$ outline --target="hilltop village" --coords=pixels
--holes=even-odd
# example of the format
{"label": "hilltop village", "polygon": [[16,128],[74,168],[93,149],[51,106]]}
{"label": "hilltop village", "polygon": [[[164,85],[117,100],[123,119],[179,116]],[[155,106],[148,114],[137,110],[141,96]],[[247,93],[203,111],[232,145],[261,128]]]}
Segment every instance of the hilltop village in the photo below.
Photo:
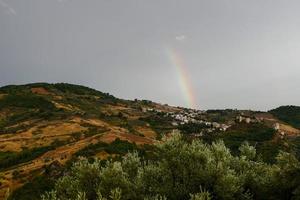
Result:
{"label": "hilltop village", "polygon": [[235,110],[231,109],[223,110],[209,110],[205,111],[203,110],[187,109],[185,108],[178,111],[167,112],[159,109],[149,108],[142,107],[142,112],[148,112],[156,114],[168,119],[176,131],[180,130],[182,126],[183,127],[188,127],[195,126],[195,132],[190,132],[189,135],[196,137],[201,137],[207,134],[211,134],[226,133],[233,126],[239,124],[265,124],[269,127],[273,129],[283,140],[286,135],[295,135],[299,131],[288,128],[284,125],[275,120],[271,115],[264,113],[246,110]]}

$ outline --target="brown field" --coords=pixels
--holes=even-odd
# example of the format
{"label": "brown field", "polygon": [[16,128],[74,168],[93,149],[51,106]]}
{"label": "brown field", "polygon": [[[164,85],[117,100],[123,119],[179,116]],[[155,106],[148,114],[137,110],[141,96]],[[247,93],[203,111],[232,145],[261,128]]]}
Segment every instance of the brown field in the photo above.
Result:
{"label": "brown field", "polygon": [[72,111],[75,110],[80,110],[78,108],[74,108],[74,107],[68,104],[59,103],[54,101],[52,101],[52,102],[56,108],[61,109]]}
{"label": "brown field", "polygon": [[44,88],[42,87],[34,87],[36,88],[31,88],[31,92],[35,94],[44,95],[49,95],[53,94]]}
{"label": "brown field", "polygon": [[111,126],[107,123],[101,120],[97,119],[84,119],[79,117],[75,117],[71,119],[70,122],[77,123],[87,123],[93,126],[103,127],[107,127]]}
{"label": "brown field", "polygon": [[42,87],[35,87],[30,89],[32,93],[42,95],[49,95],[53,94],[44,88]]}
{"label": "brown field", "polygon": [[77,132],[79,132],[87,130],[87,128],[86,127],[82,127],[80,124],[67,122],[62,122],[64,123],[59,123],[47,126],[41,129],[43,135],[50,136],[57,136],[62,135],[69,134]]}
{"label": "brown field", "polygon": [[0,135],[0,143],[1,151],[20,151],[24,148],[32,148],[51,145],[50,144],[57,139],[61,140],[65,140],[69,139],[72,134],[80,132],[87,130],[87,128],[80,125],[81,124],[70,122],[66,122],[54,121],[46,125],[42,123],[38,126],[34,126],[26,131],[15,134],[6,134]]}
{"label": "brown field", "polygon": [[0,94],[0,99],[1,99],[7,95],[8,94]]}
{"label": "brown field", "polygon": [[13,176],[13,172],[15,171],[19,171],[20,173],[20,177],[27,179],[31,176],[32,172],[36,171],[37,170],[41,170],[44,166],[53,162],[54,161],[58,161],[63,164],[68,160],[69,160],[74,153],[88,145],[91,144],[97,143],[99,140],[99,135],[95,135],[95,136],[90,137],[58,148],[54,150],[50,151],[46,153],[40,157],[33,160],[29,162],[20,164],[12,169],[2,172],[0,175],[2,178],[2,184],[0,188],[0,197],[1,199],[1,194],[5,193],[9,187],[11,189],[9,190],[14,190],[22,185],[22,181],[19,179],[14,179]]}
{"label": "brown field", "polygon": [[[102,134],[98,135],[95,135],[91,137],[85,138],[76,142],[65,145],[61,147],[56,148],[55,150],[49,151],[40,157],[33,160],[29,162],[20,164],[12,169],[2,172],[0,176],[2,177],[2,185],[0,188],[0,193],[4,194],[8,187],[11,191],[22,185],[21,181],[18,179],[13,179],[12,172],[17,171],[21,172],[21,176],[26,178],[27,177],[29,178],[31,173],[36,170],[41,170],[44,166],[53,162],[54,161],[58,161],[63,164],[68,160],[72,157],[71,156],[79,150],[90,144],[93,144],[98,142],[101,135]],[[1,199],[1,195],[0,194],[0,199]]]}
{"label": "brown field", "polygon": [[110,154],[105,151],[102,151],[98,153],[93,157],[103,160],[106,159],[110,157],[114,157],[118,155],[114,154]]}
{"label": "brown field", "polygon": [[[50,145],[53,141],[58,139],[64,141],[69,140],[73,133],[81,132],[87,130],[87,128],[81,125],[87,123],[93,126],[106,128],[108,132],[98,134],[85,138],[81,138],[78,140],[52,150],[29,162],[20,164],[0,173],[1,181],[2,185],[0,187],[0,199],[4,198],[5,194],[8,190],[12,191],[23,185],[25,180],[31,180],[33,172],[42,172],[43,167],[50,164],[55,161],[57,161],[63,164],[72,157],[73,154],[90,144],[94,144],[101,141],[102,142],[111,143],[117,138],[141,145],[146,144],[153,144],[156,134],[149,128],[137,127],[138,130],[146,136],[144,137],[130,134],[127,129],[111,125],[99,119],[85,119],[78,117],[73,117],[75,118],[63,121],[42,122],[32,127],[28,130],[15,134],[8,134],[0,135],[1,151],[20,151],[25,147],[31,148],[41,146],[45,146]],[[108,154],[105,152],[100,152],[95,156],[101,159],[105,159],[109,156],[114,156]],[[13,175],[14,170],[20,172],[20,178],[14,178]]]}
{"label": "brown field", "polygon": [[108,143],[110,143],[114,141],[118,138],[121,140],[124,140],[130,142],[136,143],[138,145],[148,144],[152,144],[156,141],[154,139],[139,136],[127,133],[117,133],[111,132],[102,136],[100,140],[103,142]]}
{"label": "brown field", "polygon": [[133,128],[138,131],[140,133],[144,135],[145,137],[155,139],[157,136],[156,132],[154,132],[151,128],[142,126],[137,126]]}
{"label": "brown field", "polygon": [[22,147],[21,149],[22,145],[19,143],[17,143],[13,141],[8,141],[4,142],[0,142],[1,144],[0,143],[0,148],[2,152],[18,152],[22,151]]}
{"label": "brown field", "polygon": [[284,132],[289,136],[295,136],[300,135],[300,130],[297,129],[289,125],[284,124],[280,124],[280,130]]}

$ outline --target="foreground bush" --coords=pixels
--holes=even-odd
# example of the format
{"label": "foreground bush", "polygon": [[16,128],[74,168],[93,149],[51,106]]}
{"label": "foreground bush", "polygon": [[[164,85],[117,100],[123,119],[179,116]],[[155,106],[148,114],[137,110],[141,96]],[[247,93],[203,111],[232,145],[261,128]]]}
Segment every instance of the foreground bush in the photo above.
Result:
{"label": "foreground bush", "polygon": [[300,163],[293,155],[282,152],[278,154],[276,163],[272,165],[264,163],[258,156],[254,147],[250,146],[246,143],[239,148],[240,152],[240,156],[233,156],[222,141],[208,145],[196,140],[191,143],[184,141],[180,135],[174,135],[160,144],[156,144],[156,157],[151,160],[144,161],[139,157],[137,153],[130,153],[120,162],[108,162],[103,167],[98,160],[91,164],[86,160],[75,163],[70,173],[57,181],[54,190],[42,196],[42,200],[98,200],[145,199],[150,200],[181,199],[201,200],[218,199],[300,199]]}

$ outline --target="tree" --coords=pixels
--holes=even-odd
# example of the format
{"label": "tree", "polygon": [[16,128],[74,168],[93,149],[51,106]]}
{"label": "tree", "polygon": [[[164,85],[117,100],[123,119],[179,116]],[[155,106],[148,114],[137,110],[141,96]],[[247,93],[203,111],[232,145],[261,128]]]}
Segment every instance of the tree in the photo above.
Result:
{"label": "tree", "polygon": [[257,158],[255,148],[247,143],[245,143],[239,148],[240,152],[240,156],[233,156],[228,148],[220,141],[208,145],[199,140],[195,140],[191,142],[185,141],[180,134],[175,134],[171,137],[167,138],[163,138],[163,142],[156,144],[154,152],[155,156],[150,160],[144,160],[135,152],[127,154],[122,161],[108,161],[103,167],[98,159],[93,163],[83,160],[75,163],[71,170],[71,173],[61,178],[56,184],[54,190],[44,195],[42,200],[66,200],[73,199],[102,200],[145,199],[149,200],[184,199],[199,200],[222,199],[227,200],[240,199],[244,200],[257,199],[299,199],[300,189],[300,162],[291,154],[282,152],[278,155],[276,163],[272,165],[264,163],[261,159]]}

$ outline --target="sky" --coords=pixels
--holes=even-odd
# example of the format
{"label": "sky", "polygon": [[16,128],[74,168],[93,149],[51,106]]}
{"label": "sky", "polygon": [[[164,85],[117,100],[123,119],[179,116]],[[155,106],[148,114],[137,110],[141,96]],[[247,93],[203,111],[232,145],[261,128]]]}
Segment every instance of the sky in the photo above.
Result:
{"label": "sky", "polygon": [[201,109],[218,109],[229,108],[261,110],[267,110],[283,105],[300,105],[300,1],[294,0],[143,0],[0,0],[0,86],[11,84],[22,84],[36,82],[64,82],[84,85],[127,99],[146,99],[166,104]]}

